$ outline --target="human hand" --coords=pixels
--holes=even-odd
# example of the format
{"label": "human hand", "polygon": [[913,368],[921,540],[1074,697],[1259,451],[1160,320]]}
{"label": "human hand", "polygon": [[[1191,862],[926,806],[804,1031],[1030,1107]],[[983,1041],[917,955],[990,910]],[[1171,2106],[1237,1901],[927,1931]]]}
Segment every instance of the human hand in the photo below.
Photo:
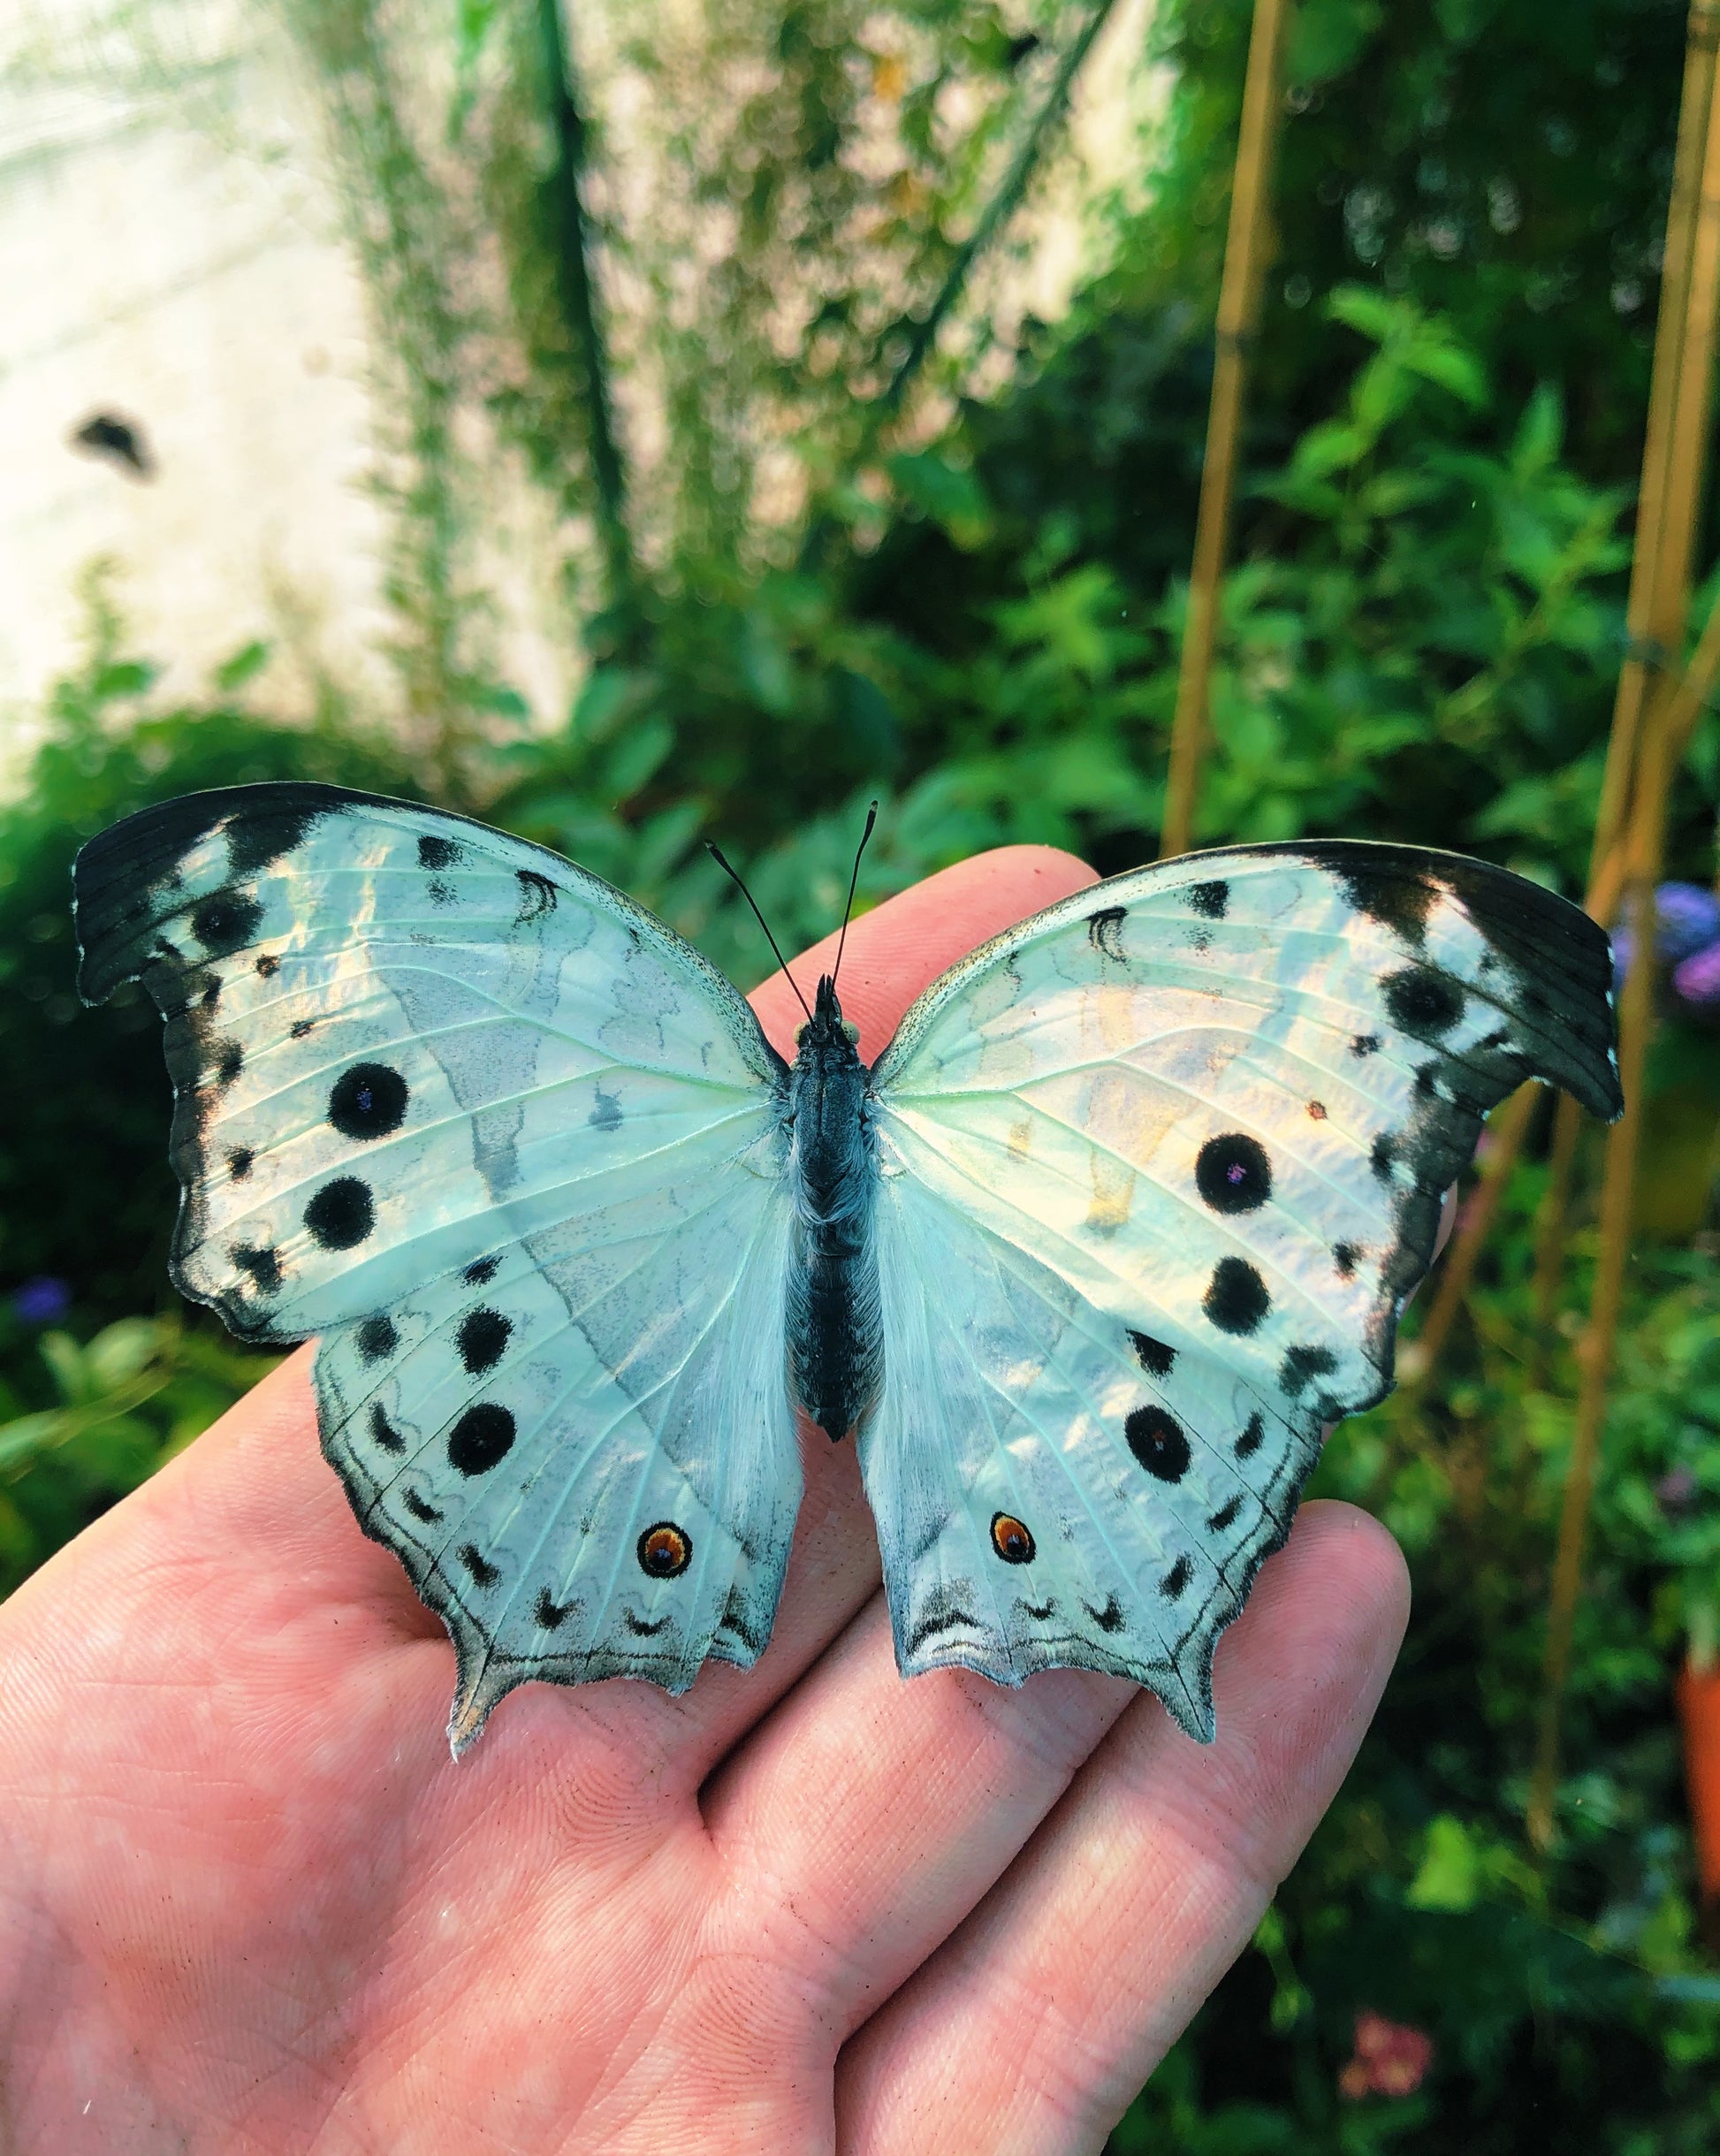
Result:
{"label": "human hand", "polygon": [[[794,1555],[770,1649],[751,1672],[711,1664],[681,1699],[626,1680],[516,1692],[458,1765],[443,1737],[453,1653],[392,1555],[362,1536],[318,1450],[306,1349],[0,1606],[0,2145],[22,2156],[173,2151],[540,2156],[678,2149],[883,2156],[1092,2151],[1242,1946],[1338,1786],[1378,1701],[1407,1616],[1404,1564],[1385,1530],[1344,1505],[1311,1505],[1217,1656],[1217,1742],[1198,1747],[1135,1687],[1082,1672],[1046,1672],[1014,1692],[957,1670],[900,1680],[853,1446],[811,1438]],[[979,940],[1092,880],[1070,856],[1017,847],[951,869],[854,924],[843,967],[844,1002],[870,1062],[917,991]],[[785,1051],[799,1011],[780,978],[753,999]]]}

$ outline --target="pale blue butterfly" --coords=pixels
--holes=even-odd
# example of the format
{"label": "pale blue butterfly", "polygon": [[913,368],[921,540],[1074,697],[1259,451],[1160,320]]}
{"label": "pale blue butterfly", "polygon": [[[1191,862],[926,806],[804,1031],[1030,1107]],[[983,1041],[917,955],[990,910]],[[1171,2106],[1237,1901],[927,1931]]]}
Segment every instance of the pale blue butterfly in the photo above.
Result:
{"label": "pale blue butterfly", "polygon": [[682,1691],[708,1657],[750,1666],[768,1643],[802,1489],[795,1406],[834,1439],[856,1438],[903,1674],[960,1664],[1009,1685],[1049,1666],[1092,1667],[1148,1685],[1191,1736],[1211,1737],[1213,1648],[1288,1527],[1326,1424],[1385,1395],[1399,1311],[1431,1260],[1442,1194],[1467,1161],[1485,1112],[1529,1075],[1560,1084],[1601,1116],[1619,1110],[1606,937],[1566,902],[1502,871],[1439,852],[1346,842],[1244,847],[1163,862],[1078,893],[987,942],[928,988],[868,1072],[826,979],[786,1065],[737,992],[685,942],[620,893],[552,854],[458,817],[324,787],[275,784],[206,794],[143,811],[87,846],[75,870],[82,991],[94,1001],[137,975],[162,1009],[177,1100],[171,1155],[184,1188],[172,1275],[246,1338],[280,1343],[315,1333],[322,1440],[364,1528],[395,1551],[456,1645],[455,1751],[518,1683],[632,1675]]}

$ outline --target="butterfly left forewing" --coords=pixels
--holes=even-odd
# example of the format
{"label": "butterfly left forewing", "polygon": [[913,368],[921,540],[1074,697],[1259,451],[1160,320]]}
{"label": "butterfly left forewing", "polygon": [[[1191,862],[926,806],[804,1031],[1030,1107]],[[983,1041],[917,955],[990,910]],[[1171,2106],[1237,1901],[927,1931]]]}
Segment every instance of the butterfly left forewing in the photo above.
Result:
{"label": "butterfly left forewing", "polygon": [[[316,1377],[323,1441],[367,1530],[394,1548],[454,1636],[461,1672],[452,1735],[468,1742],[497,1698],[526,1677],[642,1676],[681,1690],[706,1656],[750,1663],[768,1636],[801,1486],[795,1435],[784,1401],[782,1070],[742,998],[682,941],[608,887],[542,849],[439,811],[310,786],[261,786],[193,797],[142,812],[87,847],[75,872],[82,989],[93,1001],[137,974],[162,1009],[177,1101],[171,1156],[186,1192],[172,1257],[176,1282],[246,1336],[281,1342],[321,1331]],[[665,1529],[658,1565],[641,1539]]]}
{"label": "butterfly left forewing", "polygon": [[[1001,937],[927,992],[873,1073],[888,1218],[903,1261],[936,1268],[938,1248],[977,1235],[1005,1269],[1039,1283],[1007,1322],[954,1312],[923,1343],[902,1299],[923,1291],[887,1282],[886,1390],[864,1454],[905,1667],[948,1657],[1008,1679],[1050,1661],[1131,1670],[1202,1733],[1210,1649],[1266,1550],[1281,1536],[1325,1421],[1374,1402],[1389,1385],[1397,1312],[1431,1259],[1442,1193],[1470,1155],[1483,1114],[1526,1076],[1550,1077],[1603,1115],[1617,1106],[1605,938],[1571,908],[1503,872],[1410,849],[1246,849],[1165,865],[1085,892]],[[1049,1535],[1024,1515],[1038,1569],[1084,1581],[1042,1622],[1011,1587],[1003,1617],[938,1635],[917,1612],[941,1592],[952,1532],[984,1558],[999,1456],[1054,1466],[1077,1494],[1107,1490],[1135,1525],[1128,1530],[1051,1500]],[[972,1370],[967,1407],[940,1415],[960,1508],[951,1509],[911,1460],[925,1407],[906,1383],[947,1384],[945,1366]],[[1111,1627],[1069,1613],[1113,1606],[1087,1590],[1130,1549],[1138,1559]],[[950,1575],[1001,1593],[1007,1552]],[[942,1279],[925,1290],[929,1311],[951,1300]]]}

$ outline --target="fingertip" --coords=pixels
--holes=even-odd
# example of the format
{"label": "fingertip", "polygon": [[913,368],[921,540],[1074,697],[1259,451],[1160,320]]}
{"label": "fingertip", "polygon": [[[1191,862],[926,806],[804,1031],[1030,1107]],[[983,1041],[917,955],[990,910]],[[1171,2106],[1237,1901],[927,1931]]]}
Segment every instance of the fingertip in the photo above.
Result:
{"label": "fingertip", "polygon": [[[859,1055],[869,1063],[881,1052],[909,1003],[948,968],[986,939],[1099,880],[1095,870],[1074,855],[1052,845],[1018,844],[990,849],[937,872],[860,916],[849,926],[840,985],[845,1015],[860,1029]],[[788,981],[779,974],[759,986],[750,999],[768,1036],[781,1053],[789,1055],[802,1010]],[[834,962],[840,935],[833,931],[791,963],[804,994]]]}

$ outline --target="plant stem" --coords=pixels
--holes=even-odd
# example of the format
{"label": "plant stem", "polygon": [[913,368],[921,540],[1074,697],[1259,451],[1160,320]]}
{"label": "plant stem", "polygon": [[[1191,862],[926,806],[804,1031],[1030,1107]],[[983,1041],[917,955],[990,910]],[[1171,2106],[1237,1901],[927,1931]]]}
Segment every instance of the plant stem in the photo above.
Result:
{"label": "plant stem", "polygon": [[1054,125],[1062,117],[1076,76],[1094,41],[1112,11],[1116,0],[1098,0],[1092,12],[1063,56],[1047,96],[997,189],[969,237],[958,251],[930,309],[915,325],[908,349],[876,407],[880,422],[894,415],[934,344],[940,328],[960,297],[971,268],[1017,209]]}
{"label": "plant stem", "polygon": [[605,558],[610,604],[631,621],[636,612],[636,572],[628,529],[626,478],[613,422],[608,364],[591,270],[592,235],[581,187],[586,152],[586,126],[574,95],[569,57],[558,0],[537,0],[546,94],[556,146],[555,160],[544,186],[554,243],[557,293],[583,380],[587,406],[588,445],[597,507],[597,525]]}

